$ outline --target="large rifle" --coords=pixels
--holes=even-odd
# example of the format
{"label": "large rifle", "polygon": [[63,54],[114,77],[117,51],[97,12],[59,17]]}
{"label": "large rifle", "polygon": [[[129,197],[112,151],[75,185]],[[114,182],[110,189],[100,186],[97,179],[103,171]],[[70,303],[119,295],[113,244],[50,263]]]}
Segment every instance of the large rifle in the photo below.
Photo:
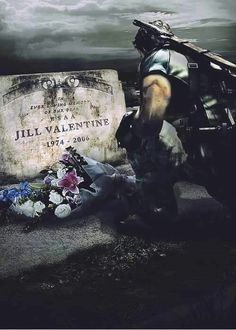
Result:
{"label": "large rifle", "polygon": [[191,57],[195,59],[202,60],[202,61],[207,60],[219,66],[224,70],[236,77],[236,64],[224,59],[219,55],[212,52],[210,50],[204,49],[193,44],[187,40],[179,38],[172,33],[165,31],[153,24],[145,22],[138,20],[133,20],[133,24],[148,31],[158,37],[169,42],[171,48],[179,52]]}

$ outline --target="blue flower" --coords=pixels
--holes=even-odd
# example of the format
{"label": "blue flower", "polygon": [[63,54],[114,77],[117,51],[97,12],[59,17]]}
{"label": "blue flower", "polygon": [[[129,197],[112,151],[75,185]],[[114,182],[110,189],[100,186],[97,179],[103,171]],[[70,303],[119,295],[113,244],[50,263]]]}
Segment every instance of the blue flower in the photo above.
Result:
{"label": "blue flower", "polygon": [[29,196],[32,191],[30,186],[28,182],[26,181],[24,181],[20,183],[20,190],[19,192],[21,197],[25,197]]}
{"label": "blue flower", "polygon": [[0,192],[0,202],[14,202],[16,198],[27,197],[31,192],[32,191],[30,186],[28,182],[26,181],[24,181],[20,183],[20,187],[19,189],[13,188],[9,189],[5,189],[1,191]]}
{"label": "blue flower", "polygon": [[16,198],[21,196],[21,195],[20,191],[15,188],[11,188],[13,189],[9,189],[7,195],[8,202],[9,201],[14,202]]}

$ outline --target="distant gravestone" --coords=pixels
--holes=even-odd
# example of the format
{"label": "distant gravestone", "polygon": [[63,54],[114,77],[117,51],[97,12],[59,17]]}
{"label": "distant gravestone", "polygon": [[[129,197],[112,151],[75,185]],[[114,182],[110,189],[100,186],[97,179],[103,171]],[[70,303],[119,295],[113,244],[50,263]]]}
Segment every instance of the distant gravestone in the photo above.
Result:
{"label": "distant gravestone", "polygon": [[106,162],[115,162],[121,160],[124,156],[123,152],[117,148],[117,144],[115,140],[115,133],[121,119],[126,110],[123,90],[116,71],[112,70],[97,70],[93,71],[87,71],[25,75],[4,76],[0,77],[0,176],[13,176],[19,179],[27,177],[34,177],[43,169],[58,160],[66,147],[73,146],[81,153],[96,160]]}

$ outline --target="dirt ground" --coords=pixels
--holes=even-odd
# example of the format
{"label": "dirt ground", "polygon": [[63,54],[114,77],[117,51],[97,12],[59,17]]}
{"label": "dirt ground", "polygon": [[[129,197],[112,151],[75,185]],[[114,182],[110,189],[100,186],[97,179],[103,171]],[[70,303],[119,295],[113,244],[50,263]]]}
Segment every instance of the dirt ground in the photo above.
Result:
{"label": "dirt ground", "polygon": [[[56,261],[50,266],[47,261],[33,269],[23,270],[17,275],[0,280],[0,328],[202,328],[236,328],[236,243],[235,239],[236,223],[224,215],[222,208],[199,187],[184,184],[179,187],[178,202],[180,217],[175,221],[160,224],[151,228],[137,224],[132,217],[119,225],[117,234],[108,244],[105,239],[97,246],[91,246],[86,249],[79,249],[82,239],[94,241],[94,233],[99,236],[101,229],[99,223],[91,224],[91,236],[87,227],[77,228],[78,234],[73,227],[65,228],[38,229],[24,238],[24,246],[27,252],[35,247],[34,240],[40,241],[41,231],[47,231],[47,248],[53,247],[53,232],[60,236],[62,232],[67,243],[76,245],[74,250],[62,260]],[[16,231],[14,235],[23,241],[22,234]],[[16,240],[12,253],[19,248]],[[18,257],[24,258],[23,249]],[[2,223],[2,232],[7,224]]]}
{"label": "dirt ground", "polygon": [[132,228],[125,233],[121,233],[116,242],[111,244],[98,247],[72,255],[65,261],[56,265],[40,267],[33,271],[23,273],[19,276],[2,280],[0,284],[1,288],[0,304],[1,318],[0,324],[1,328],[161,328],[166,327],[219,328],[236,327],[235,311],[236,287],[236,244],[234,239],[233,226],[228,228],[215,225],[211,228],[196,227],[188,228],[184,225],[177,224],[166,234],[166,228],[161,228],[147,232]]}

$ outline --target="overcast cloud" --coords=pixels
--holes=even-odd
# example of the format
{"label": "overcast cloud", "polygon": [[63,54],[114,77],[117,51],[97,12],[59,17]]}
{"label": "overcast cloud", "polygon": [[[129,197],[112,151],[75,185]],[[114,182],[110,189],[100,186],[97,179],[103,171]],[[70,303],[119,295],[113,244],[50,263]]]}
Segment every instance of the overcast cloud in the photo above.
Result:
{"label": "overcast cloud", "polygon": [[[179,36],[192,39],[204,46],[208,45],[212,48],[223,50],[234,50],[236,26],[236,4],[235,0],[188,0],[99,0],[95,1],[90,0],[0,0],[0,30],[1,58],[19,58],[27,60],[38,59],[80,59],[90,60],[133,59],[136,55],[131,43],[133,39],[136,29],[132,24],[134,18],[146,20],[162,19],[168,22]],[[199,34],[199,28],[204,29]]]}

